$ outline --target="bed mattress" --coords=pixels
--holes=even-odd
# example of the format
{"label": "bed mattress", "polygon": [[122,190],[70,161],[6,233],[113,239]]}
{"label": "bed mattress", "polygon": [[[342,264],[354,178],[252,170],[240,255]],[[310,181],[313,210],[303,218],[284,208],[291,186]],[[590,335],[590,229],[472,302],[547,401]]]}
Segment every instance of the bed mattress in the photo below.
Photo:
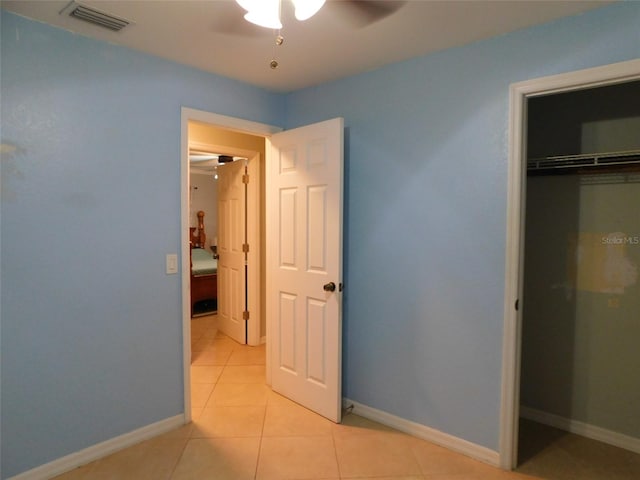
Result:
{"label": "bed mattress", "polygon": [[198,248],[193,248],[191,252],[192,268],[192,274],[197,276],[200,275],[208,275],[217,273],[217,259],[213,258],[213,253],[204,249]]}

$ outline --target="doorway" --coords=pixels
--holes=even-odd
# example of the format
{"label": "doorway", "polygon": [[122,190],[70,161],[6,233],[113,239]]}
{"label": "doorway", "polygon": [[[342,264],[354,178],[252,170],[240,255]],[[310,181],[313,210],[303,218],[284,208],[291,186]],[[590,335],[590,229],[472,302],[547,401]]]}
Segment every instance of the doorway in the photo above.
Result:
{"label": "doorway", "polygon": [[[264,282],[258,282],[267,290],[264,312],[268,312],[267,334],[274,341],[266,343],[266,383],[273,386],[275,391],[336,422],[341,419],[342,272],[342,210],[344,143],[344,119],[336,118],[280,132],[278,128],[184,108],[182,112],[181,200],[182,248],[183,347],[185,422],[190,421],[190,356],[189,276],[191,272],[187,238],[188,221],[189,167],[188,163],[189,127],[191,122],[215,125],[229,132],[247,133],[264,141],[269,154],[265,156],[266,169],[264,218],[269,227],[260,246],[271,251]],[[249,331],[258,324],[248,315]],[[249,304],[252,291],[249,287]]]}
{"label": "doorway", "polygon": [[518,423],[520,415],[520,397],[522,330],[522,312],[521,303],[524,287],[524,239],[526,209],[527,110],[529,100],[542,96],[634,81],[640,79],[640,61],[635,60],[616,64],[514,84],[510,90],[510,125],[508,194],[504,321],[503,362],[503,377],[500,442],[500,463],[503,468],[512,469],[518,465]]}
{"label": "doorway", "polygon": [[[631,100],[640,97],[640,81],[635,81],[533,98],[528,101],[527,128],[527,170],[522,348],[521,353],[520,423],[518,472],[544,477],[544,472],[554,472],[554,478],[562,478],[560,471],[570,469],[575,477],[590,478],[598,471],[620,470],[618,478],[638,478],[640,474],[640,429],[637,400],[640,396],[640,357],[636,342],[640,335],[640,285],[637,278],[640,261],[640,134],[640,103]],[[602,457],[588,453],[594,450],[606,452]],[[619,465],[629,464],[627,475]]]}
{"label": "doorway", "polygon": [[[199,305],[194,301],[203,298],[214,298],[214,311],[204,312],[216,314],[218,328],[229,337],[242,344],[257,345],[264,341],[265,334],[263,309],[261,303],[264,282],[261,276],[264,245],[259,232],[263,216],[260,209],[262,184],[260,173],[261,160],[264,156],[264,139],[255,136],[235,134],[235,139],[225,130],[205,125],[189,123],[190,151],[207,152],[206,154],[190,155],[190,222],[196,221],[197,227],[190,226],[191,244],[191,304]],[[242,150],[230,144],[239,142],[259,150]],[[213,277],[212,288],[203,292],[202,285],[209,277]],[[202,239],[203,246],[194,249],[202,229],[207,232]],[[211,143],[212,138],[231,145],[224,146]],[[213,269],[206,261],[212,258],[214,263]],[[206,162],[200,158],[212,158]],[[194,228],[197,233],[194,239]]]}
{"label": "doorway", "polygon": [[[191,311],[189,287],[190,279],[189,224],[189,197],[190,193],[189,176],[189,152],[190,140],[200,148],[205,146],[225,155],[241,155],[257,166],[260,161],[264,162],[264,154],[260,155],[260,148],[255,146],[261,143],[264,152],[265,137],[277,132],[279,128],[183,107],[181,123],[181,242],[183,317],[183,353],[185,422],[191,421],[191,391],[190,387],[191,345]],[[264,273],[264,268],[260,268],[260,257],[264,259],[264,232],[264,201],[260,201],[264,191],[264,168],[258,170],[255,181],[249,185],[251,199],[247,211],[248,234],[255,247],[249,250],[249,262],[254,262],[254,269]],[[247,339],[249,344],[257,345],[265,341],[263,288],[264,284],[263,273],[248,276],[249,310],[250,314],[247,323]],[[242,142],[241,137],[252,137],[254,147]],[[215,130],[212,137],[202,133],[207,130]]]}

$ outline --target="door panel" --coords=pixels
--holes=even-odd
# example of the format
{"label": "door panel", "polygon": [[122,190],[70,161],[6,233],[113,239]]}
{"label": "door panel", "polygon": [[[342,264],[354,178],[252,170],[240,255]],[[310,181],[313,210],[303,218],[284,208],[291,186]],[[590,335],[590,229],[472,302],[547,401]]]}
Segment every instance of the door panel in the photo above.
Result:
{"label": "door panel", "polygon": [[269,265],[269,282],[267,291],[271,349],[271,377],[274,390],[336,422],[341,420],[341,295],[339,287],[334,291],[324,291],[323,286],[330,282],[341,285],[343,129],[342,118],[328,121],[272,135],[268,179],[268,251],[276,252]]}
{"label": "door panel", "polygon": [[238,342],[246,344],[246,322],[242,316],[246,308],[246,284],[245,253],[242,248],[246,237],[246,186],[243,182],[243,176],[245,172],[245,161],[235,161],[218,167],[218,217],[219,221],[218,244],[218,326],[221,331]]}

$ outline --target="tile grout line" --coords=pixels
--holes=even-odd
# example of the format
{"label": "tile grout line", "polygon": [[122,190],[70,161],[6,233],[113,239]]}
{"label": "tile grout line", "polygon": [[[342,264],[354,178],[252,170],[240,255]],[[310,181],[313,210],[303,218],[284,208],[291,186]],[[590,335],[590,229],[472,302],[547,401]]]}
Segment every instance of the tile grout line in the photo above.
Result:
{"label": "tile grout line", "polygon": [[267,414],[268,402],[268,398],[265,405],[262,427],[259,439],[258,451],[255,468],[254,475],[254,480],[257,480],[259,464],[260,464],[260,459],[262,452],[262,446],[264,435],[264,431],[266,422]]}
{"label": "tile grout line", "polygon": [[189,431],[189,436],[187,437],[183,447],[181,451],[174,464],[169,476],[167,478],[170,480],[173,478],[176,472],[178,466],[183,457],[186,450],[187,446],[192,439],[190,436],[191,431],[190,433]]}
{"label": "tile grout line", "polygon": [[335,429],[332,425],[331,434],[332,442],[334,450],[334,454],[338,473],[338,478],[342,480],[342,472],[340,467],[340,463],[338,457],[338,449],[336,443],[335,433]]}
{"label": "tile grout line", "polygon": [[[192,429],[193,431],[193,406],[191,406],[191,419],[190,424],[189,433],[179,455],[177,457],[169,476],[167,478],[170,480],[175,476],[177,468],[181,461],[184,456],[184,454],[189,443],[192,439],[191,434]],[[193,332],[192,330],[191,346],[191,363],[190,368],[194,367],[193,362],[193,345],[194,343]],[[201,340],[204,336],[204,332],[195,338],[195,343]],[[193,390],[193,382],[190,386],[190,389]],[[208,397],[204,404],[203,409],[208,401]]]}
{"label": "tile grout line", "polygon": [[[260,460],[262,449],[262,444],[266,420],[268,400],[265,405],[263,418],[261,430],[259,438],[258,449],[256,457],[253,478],[254,480],[257,479]],[[239,345],[234,345],[232,350],[226,361],[225,366],[223,369],[223,372],[229,364],[229,362],[236,351],[241,351],[242,347]],[[222,377],[222,371],[221,374]]]}
{"label": "tile grout line", "polygon": [[[243,349],[240,344],[234,344],[226,357],[222,366],[222,369],[217,377],[213,388],[204,404],[203,410],[208,407],[213,397],[215,391],[225,371],[230,365],[229,363],[232,357],[235,352],[241,352]],[[261,430],[259,438],[259,442],[253,478],[257,478],[263,439],[266,420],[268,398],[265,404]],[[175,473],[175,468],[177,468],[177,462],[172,475]],[[260,384],[265,384],[264,378]],[[247,366],[253,365],[251,362]],[[216,342],[214,338],[212,343]],[[262,364],[258,364],[258,366],[262,366]],[[181,455],[184,453],[184,448]]]}

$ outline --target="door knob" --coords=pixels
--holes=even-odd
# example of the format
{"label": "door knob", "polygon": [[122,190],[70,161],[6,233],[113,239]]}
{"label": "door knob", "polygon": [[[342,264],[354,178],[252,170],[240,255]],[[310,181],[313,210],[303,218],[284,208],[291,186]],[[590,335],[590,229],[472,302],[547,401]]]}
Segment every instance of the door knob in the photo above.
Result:
{"label": "door knob", "polygon": [[336,290],[336,286],[334,282],[329,282],[323,286],[324,291],[330,292],[334,292]]}

